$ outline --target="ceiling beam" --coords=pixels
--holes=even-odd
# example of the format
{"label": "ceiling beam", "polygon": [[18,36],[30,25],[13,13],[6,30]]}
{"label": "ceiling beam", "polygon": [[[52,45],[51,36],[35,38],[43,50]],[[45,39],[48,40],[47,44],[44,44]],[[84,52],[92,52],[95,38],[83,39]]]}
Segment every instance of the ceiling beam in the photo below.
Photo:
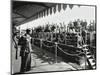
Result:
{"label": "ceiling beam", "polygon": [[27,2],[23,1],[14,1],[12,2],[13,6],[12,5],[13,9],[20,8],[21,6],[28,5],[36,5],[41,6],[47,8],[48,8],[50,7],[46,5],[46,3],[34,2],[29,2],[25,1]]}
{"label": "ceiling beam", "polygon": [[13,13],[17,14],[24,18],[29,18],[24,15],[17,12],[18,11],[13,11]]}

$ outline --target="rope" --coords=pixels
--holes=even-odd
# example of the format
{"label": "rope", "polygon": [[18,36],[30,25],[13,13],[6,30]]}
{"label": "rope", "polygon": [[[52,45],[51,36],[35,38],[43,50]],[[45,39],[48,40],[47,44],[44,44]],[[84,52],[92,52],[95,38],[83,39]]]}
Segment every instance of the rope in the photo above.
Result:
{"label": "rope", "polygon": [[[71,54],[67,52],[66,52],[63,50],[58,46],[56,47],[60,48],[58,49],[67,55],[80,57],[81,58],[79,55],[84,54],[84,52],[80,52],[79,54]],[[48,46],[46,45],[42,42],[43,45],[49,48],[55,47],[55,45],[51,46]],[[50,42],[52,41],[48,41],[46,42]]]}
{"label": "rope", "polygon": [[43,43],[42,42],[43,45],[50,48],[55,47],[55,45],[51,46],[48,46]]}
{"label": "rope", "polygon": [[65,39],[61,40],[61,38],[58,38],[58,41],[63,42],[65,41]]}
{"label": "rope", "polygon": [[67,55],[74,56],[78,56],[76,57],[82,58],[78,55],[83,54],[85,53],[82,52],[78,54],[71,54],[62,50],[58,45],[59,50],[66,54]]}

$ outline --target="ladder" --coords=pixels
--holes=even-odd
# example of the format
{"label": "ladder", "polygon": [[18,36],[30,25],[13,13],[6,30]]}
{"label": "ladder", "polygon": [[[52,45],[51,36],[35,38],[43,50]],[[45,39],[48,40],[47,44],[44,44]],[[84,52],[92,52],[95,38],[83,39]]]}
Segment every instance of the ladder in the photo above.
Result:
{"label": "ladder", "polygon": [[96,69],[96,61],[94,57],[94,54],[93,56],[89,48],[88,49],[88,45],[83,45],[83,51],[85,52],[88,65],[90,69]]}

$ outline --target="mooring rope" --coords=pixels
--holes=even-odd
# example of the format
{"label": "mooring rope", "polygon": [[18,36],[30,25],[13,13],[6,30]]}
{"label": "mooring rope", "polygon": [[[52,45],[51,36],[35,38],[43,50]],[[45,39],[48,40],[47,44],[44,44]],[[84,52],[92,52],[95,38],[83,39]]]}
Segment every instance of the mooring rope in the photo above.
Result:
{"label": "mooring rope", "polygon": [[60,48],[58,49],[67,55],[80,57],[80,58],[82,57],[78,56],[85,53],[81,52],[78,54],[71,54],[67,52],[66,52],[63,50],[58,46],[56,47]]}
{"label": "mooring rope", "polygon": [[49,48],[55,47],[55,45],[51,46],[45,45],[47,44],[42,43],[43,45]]}

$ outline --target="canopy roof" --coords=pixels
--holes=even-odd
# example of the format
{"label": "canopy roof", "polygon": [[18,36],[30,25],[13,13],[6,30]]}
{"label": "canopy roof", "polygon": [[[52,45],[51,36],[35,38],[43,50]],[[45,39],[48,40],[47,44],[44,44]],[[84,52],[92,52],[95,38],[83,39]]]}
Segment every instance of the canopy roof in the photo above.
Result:
{"label": "canopy roof", "polygon": [[40,12],[51,7],[55,5],[54,3],[47,3],[37,2],[25,1],[21,1],[13,0],[12,3],[12,16],[13,20],[12,18],[13,25],[18,25],[23,22],[27,22],[27,20],[33,17]]}

